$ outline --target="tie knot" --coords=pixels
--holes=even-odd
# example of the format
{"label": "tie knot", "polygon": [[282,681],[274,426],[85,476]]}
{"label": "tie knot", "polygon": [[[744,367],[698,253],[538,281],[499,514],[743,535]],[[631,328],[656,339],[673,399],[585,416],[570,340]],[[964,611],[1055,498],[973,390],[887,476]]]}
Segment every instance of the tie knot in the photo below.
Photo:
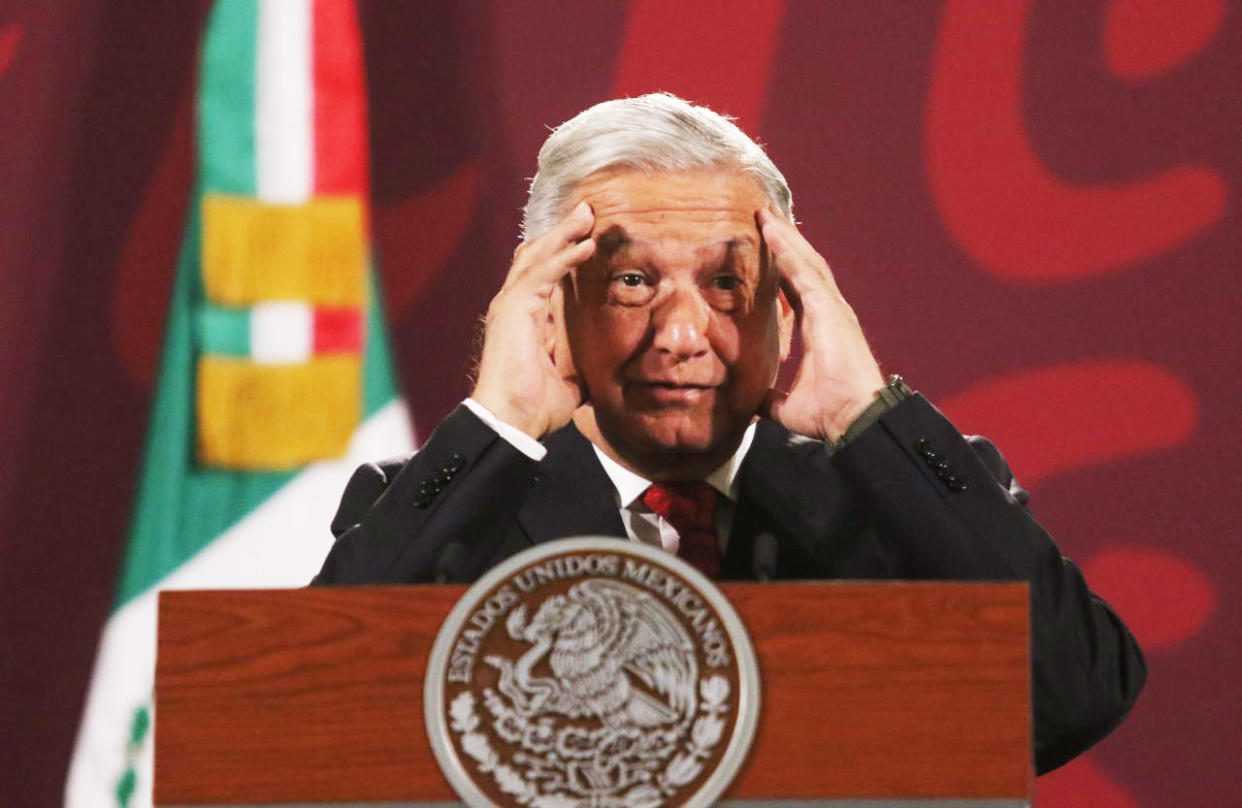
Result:
{"label": "tie knot", "polygon": [[653,512],[667,520],[681,534],[691,530],[705,530],[714,531],[714,520],[718,493],[710,484],[700,482],[653,484],[643,493],[642,502]]}
{"label": "tie knot", "polygon": [[705,482],[671,484],[653,484],[644,493],[642,499],[645,505],[670,523],[678,535],[677,555],[701,571],[710,578],[719,578],[721,564],[721,556],[714,524],[718,492]]}

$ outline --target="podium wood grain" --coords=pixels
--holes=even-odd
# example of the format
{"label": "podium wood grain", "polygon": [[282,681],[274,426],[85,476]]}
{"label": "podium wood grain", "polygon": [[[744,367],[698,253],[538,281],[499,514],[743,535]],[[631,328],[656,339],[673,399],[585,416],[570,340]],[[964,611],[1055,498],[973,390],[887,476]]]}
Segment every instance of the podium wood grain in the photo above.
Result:
{"label": "podium wood grain", "polygon": [[[1025,583],[806,583],[722,585],[748,627],[758,653],[763,685],[761,719],[751,756],[726,797],[821,797],[1026,798],[1031,780],[1027,591]],[[156,688],[156,805],[249,804],[348,801],[456,801],[430,753],[422,712],[423,675],[434,635],[465,587],[405,586],[161,593]]]}

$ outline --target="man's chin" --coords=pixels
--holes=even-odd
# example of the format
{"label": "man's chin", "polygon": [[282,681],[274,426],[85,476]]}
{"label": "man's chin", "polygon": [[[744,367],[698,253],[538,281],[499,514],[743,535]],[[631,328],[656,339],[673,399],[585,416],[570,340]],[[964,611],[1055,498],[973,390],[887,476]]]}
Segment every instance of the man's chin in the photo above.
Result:
{"label": "man's chin", "polygon": [[740,437],[708,417],[686,417],[687,413],[664,413],[657,417],[641,416],[600,422],[600,432],[616,454],[636,467],[641,467],[645,476],[653,478],[666,476],[658,473],[665,469],[679,476],[689,469],[697,476],[705,476],[725,461],[735,449]]}
{"label": "man's chin", "polygon": [[700,452],[711,451],[721,438],[711,413],[683,407],[668,407],[655,412],[643,412],[622,417],[614,424],[600,424],[613,431],[617,431],[625,442],[652,451]]}

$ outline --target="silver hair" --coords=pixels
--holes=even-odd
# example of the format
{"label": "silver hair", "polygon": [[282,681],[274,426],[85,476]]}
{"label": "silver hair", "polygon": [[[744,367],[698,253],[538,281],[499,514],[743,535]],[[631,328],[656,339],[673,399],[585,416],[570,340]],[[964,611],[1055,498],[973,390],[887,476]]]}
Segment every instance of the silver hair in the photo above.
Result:
{"label": "silver hair", "polygon": [[792,220],[792,194],[784,177],[763,149],[725,116],[667,93],[655,93],[632,98],[610,100],[590,107],[556,128],[539,151],[537,172],[532,180],[522,226],[523,239],[529,241],[550,230],[567,212],[564,207],[578,185],[589,176],[605,169],[631,169],[656,172],[671,172],[704,169],[736,169],[754,177],[770,200]]}

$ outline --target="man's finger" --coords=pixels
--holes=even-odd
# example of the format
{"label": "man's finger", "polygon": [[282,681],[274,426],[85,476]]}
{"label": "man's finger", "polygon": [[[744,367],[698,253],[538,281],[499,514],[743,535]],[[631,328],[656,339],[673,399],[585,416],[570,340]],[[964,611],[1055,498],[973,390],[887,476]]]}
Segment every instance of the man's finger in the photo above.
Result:
{"label": "man's finger", "polygon": [[790,276],[797,269],[793,266],[801,260],[795,255],[791,255],[786,238],[779,228],[777,222],[782,221],[770,208],[759,211],[756,217],[764,243],[771,257],[772,268],[775,273],[778,285],[793,309],[797,317],[801,317],[803,309],[799,285],[792,284]]}
{"label": "man's finger", "polygon": [[801,232],[795,223],[789,220],[777,209],[771,205],[759,212],[761,228],[771,227],[784,235],[787,247],[807,258],[819,257],[818,253]]}
{"label": "man's finger", "polygon": [[820,257],[793,224],[769,208],[759,212],[759,216],[764,239],[769,245],[778,264],[784,262],[786,272],[792,274],[802,272],[814,266]]}
{"label": "man's finger", "polygon": [[533,284],[545,293],[547,285],[556,283],[571,269],[586,261],[595,250],[595,242],[589,236],[594,223],[594,215],[589,205],[583,201],[569,215],[550,231],[537,239],[524,245],[515,256],[515,260],[502,289],[521,284]]}
{"label": "man's finger", "polygon": [[569,357],[569,345],[564,313],[564,292],[562,287],[558,285],[551,290],[547,314],[547,329],[545,335],[545,348],[553,359],[554,365],[563,366]]}
{"label": "man's finger", "polygon": [[804,294],[818,289],[836,291],[836,284],[828,264],[801,234],[794,225],[769,208],[761,211],[759,217],[764,239],[768,245],[787,294],[796,306]]}
{"label": "man's finger", "polygon": [[595,251],[596,247],[595,241],[591,239],[586,240],[568,245],[537,266],[530,267],[529,276],[531,281],[542,286],[556,284],[572,270],[588,260]]}
{"label": "man's finger", "polygon": [[594,214],[589,204],[582,202],[577,205],[560,221],[548,231],[532,241],[524,243],[515,256],[515,265],[519,263],[527,266],[541,263],[566,248],[575,245],[589,235],[594,223]]}

